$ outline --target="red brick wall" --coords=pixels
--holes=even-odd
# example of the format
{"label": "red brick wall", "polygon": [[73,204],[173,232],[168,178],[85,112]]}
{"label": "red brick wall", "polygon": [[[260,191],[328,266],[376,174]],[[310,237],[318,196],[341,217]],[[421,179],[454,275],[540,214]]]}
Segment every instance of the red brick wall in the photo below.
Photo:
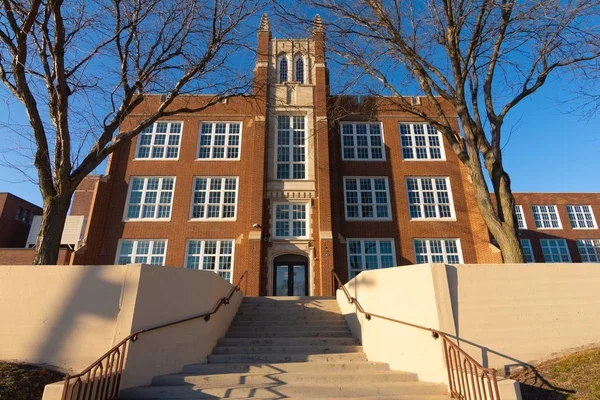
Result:
{"label": "red brick wall", "polygon": [[[401,112],[387,99],[362,98],[359,105],[356,98],[346,97],[333,97],[330,102],[330,120],[353,121],[375,121],[382,122],[386,155],[386,162],[376,161],[343,161],[341,154],[341,138],[339,124],[335,124],[330,131],[330,137],[332,160],[331,165],[333,202],[334,238],[336,258],[336,270],[342,279],[346,278],[348,273],[346,244],[338,237],[349,238],[393,238],[395,242],[397,265],[403,265],[415,263],[413,244],[413,238],[459,238],[463,257],[465,263],[490,262],[500,262],[499,256],[489,244],[487,231],[476,208],[466,171],[449,145],[444,139],[445,161],[425,161],[403,160],[398,123],[403,122],[420,122],[414,116]],[[380,176],[388,178],[393,221],[380,221],[366,222],[345,220],[343,176]],[[449,177],[456,218],[456,221],[410,221],[406,185],[406,177],[434,176]],[[449,105],[445,110],[448,116],[455,115]],[[458,130],[456,118],[450,118]],[[486,234],[480,235],[483,230]]]}
{"label": "red brick wall", "polygon": [[[258,263],[261,258],[254,248],[250,252],[248,237],[254,223],[261,223],[262,214],[256,207],[261,208],[263,193],[263,177],[265,128],[264,122],[255,120],[256,110],[261,107],[257,100],[229,99],[226,104],[219,103],[202,113],[182,115],[167,119],[171,121],[183,121],[179,160],[134,160],[134,152],[137,142],[137,138],[114,153],[110,161],[108,179],[99,188],[93,216],[88,233],[86,246],[76,258],[76,263],[112,264],[115,260],[119,239],[168,239],[166,259],[166,265],[181,267],[185,265],[186,239],[239,239],[235,246],[234,269],[234,282],[240,277],[244,270],[249,269],[254,273],[248,274],[247,293],[258,295],[259,282]],[[176,176],[171,218],[169,222],[122,222],[129,183],[132,176]],[[189,211],[194,176],[239,176],[238,193],[237,220],[232,222],[189,221]],[[200,121],[242,121],[242,132],[240,161],[196,161],[197,144]],[[128,129],[141,117],[133,116],[120,125],[122,130]],[[203,97],[190,97],[185,99],[192,108],[202,103]]]}
{"label": "red brick wall", "polygon": [[[26,249],[0,249],[0,265],[31,265],[35,254],[35,249]],[[58,258],[57,265],[69,265],[70,263],[72,252],[67,249],[60,249]]]}
{"label": "red brick wall", "polygon": [[[600,231],[598,228],[594,229],[572,229],[566,208],[567,205],[590,205],[598,224],[600,216],[600,193],[514,193],[516,205],[522,205],[527,228],[519,231],[521,239],[530,239],[534,256],[536,262],[545,262],[539,239],[548,239],[559,238],[566,239],[570,255],[573,262],[581,262],[581,258],[578,251],[576,241],[578,239],[600,239]],[[556,205],[558,210],[559,217],[561,221],[562,229],[540,229],[536,228],[531,205]]]}
{"label": "red brick wall", "polygon": [[25,246],[31,224],[15,219],[18,207],[22,207],[21,218],[25,210],[29,210],[29,213],[35,215],[42,215],[42,208],[9,193],[0,193],[0,248],[21,248]]}
{"label": "red brick wall", "polygon": [[70,215],[75,216],[89,216],[94,199],[97,186],[101,178],[101,175],[90,175],[85,177],[75,190],[71,204]]}

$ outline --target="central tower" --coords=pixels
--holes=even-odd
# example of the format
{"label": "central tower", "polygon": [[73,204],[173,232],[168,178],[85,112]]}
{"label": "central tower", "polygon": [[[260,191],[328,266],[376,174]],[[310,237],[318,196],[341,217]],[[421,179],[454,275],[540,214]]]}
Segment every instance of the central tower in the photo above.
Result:
{"label": "central tower", "polygon": [[330,270],[333,266],[329,179],[328,131],[326,102],[327,94],[326,71],[324,48],[324,33],[320,16],[315,18],[311,37],[295,39],[271,38],[268,18],[264,14],[259,31],[259,53],[265,55],[260,67],[266,68],[266,133],[265,172],[263,228],[263,254],[261,265],[263,280],[261,291],[268,295],[320,295],[332,293]]}

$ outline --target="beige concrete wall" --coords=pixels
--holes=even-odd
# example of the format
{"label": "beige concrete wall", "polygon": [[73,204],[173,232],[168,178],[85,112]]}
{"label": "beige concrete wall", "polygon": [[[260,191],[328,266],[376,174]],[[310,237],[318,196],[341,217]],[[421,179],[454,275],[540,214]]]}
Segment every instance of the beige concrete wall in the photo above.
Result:
{"label": "beige concrete wall", "polygon": [[[388,317],[436,329],[457,340],[461,348],[486,367],[509,371],[512,366],[521,365],[581,346],[600,344],[600,264],[491,264],[447,266],[440,264],[423,264],[380,270],[366,271],[345,285],[366,311]],[[388,362],[392,369],[416,372],[422,381],[446,382],[444,362],[441,347],[426,332],[376,318],[366,321],[346,299],[342,292],[337,290],[338,301],[355,336],[361,340],[369,360]],[[501,380],[500,385],[501,399],[520,398],[519,386],[512,380]]]}
{"label": "beige concrete wall", "polygon": [[[233,286],[212,272],[135,264],[126,266],[18,266],[0,267],[0,360],[11,360],[56,366],[70,373],[80,372],[122,339],[133,332],[201,314],[211,311],[218,300],[228,295]],[[150,384],[152,376],[180,372],[185,364],[205,362],[219,338],[223,337],[236,312],[243,295],[239,292],[234,295],[230,304],[222,307],[208,322],[200,319],[140,335],[135,343],[130,343],[121,388]],[[63,384],[53,384],[46,387],[43,400],[59,399]]]}
{"label": "beige concrete wall", "polygon": [[[454,329],[443,310],[438,310],[437,297],[445,296],[450,302],[447,287],[440,286],[434,277],[436,270],[444,272],[444,265],[413,265],[380,270],[364,271],[346,285],[351,296],[357,298],[364,309],[383,316],[445,331]],[[441,342],[434,340],[429,332],[376,318],[366,321],[362,314],[357,314],[354,305],[349,305],[343,293],[338,289],[337,294],[338,302],[354,334],[362,343],[365,352],[370,360],[388,363],[392,369],[417,373],[420,380],[432,382],[447,382],[447,374],[444,365]]]}
{"label": "beige concrete wall", "polygon": [[[153,376],[180,372],[185,364],[204,363],[219,339],[224,336],[237,310],[243,294],[239,291],[228,306],[224,306],[207,322],[202,319],[192,321],[140,335],[139,339],[129,347],[121,388],[150,384]],[[151,267],[144,270],[141,276],[131,330],[135,331],[204,313],[211,311],[218,300],[228,295],[233,286],[212,272],[188,270],[179,268],[161,268]]]}
{"label": "beige concrete wall", "polygon": [[0,266],[0,359],[49,364],[68,371],[75,371],[83,369],[112,346],[115,339],[116,322],[119,314],[127,267],[123,266],[104,266],[82,267],[60,266]]}
{"label": "beige concrete wall", "polygon": [[552,353],[560,352],[580,346],[600,343],[600,264],[503,264],[499,265],[468,265],[448,266],[447,270],[453,311],[461,347],[484,365],[508,370],[511,366],[549,357]]}

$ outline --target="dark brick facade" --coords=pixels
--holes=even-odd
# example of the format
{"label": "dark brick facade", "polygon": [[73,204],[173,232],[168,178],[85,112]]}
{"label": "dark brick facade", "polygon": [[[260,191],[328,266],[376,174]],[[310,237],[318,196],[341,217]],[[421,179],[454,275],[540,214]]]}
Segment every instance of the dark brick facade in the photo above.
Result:
{"label": "dark brick facade", "polygon": [[[21,248],[25,247],[33,216],[42,214],[42,208],[16,196],[9,193],[0,193],[0,248]],[[17,220],[17,213],[20,215]]]}

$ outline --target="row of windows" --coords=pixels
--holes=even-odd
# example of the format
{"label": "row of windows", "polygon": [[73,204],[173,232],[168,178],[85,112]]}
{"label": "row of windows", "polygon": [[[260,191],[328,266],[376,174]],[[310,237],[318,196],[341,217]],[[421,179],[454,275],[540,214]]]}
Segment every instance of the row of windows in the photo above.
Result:
{"label": "row of windows", "polygon": [[[588,205],[567,205],[566,208],[572,229],[594,229],[598,228],[592,208]],[[562,225],[556,205],[532,205],[532,211],[537,229],[562,229]],[[517,205],[515,209],[519,229],[527,229],[527,225],[524,216],[523,206]]]}
{"label": "row of windows", "polygon": [[[194,177],[189,217],[192,220],[236,220],[238,189],[238,177]],[[170,220],[175,187],[175,177],[131,177],[125,212],[124,220]],[[391,220],[391,209],[388,179],[384,177],[344,177],[344,184],[346,220]],[[454,219],[454,209],[451,198],[449,177],[407,177],[406,182],[410,213],[410,218],[414,220],[441,219]],[[307,203],[292,204],[284,203],[275,205],[275,229],[276,237],[307,237],[308,212]]]}
{"label": "row of windows", "polygon": [[[231,283],[234,258],[234,240],[198,239],[191,239],[186,242],[185,268],[192,269],[213,271]],[[348,267],[351,279],[362,271],[392,267],[397,266],[394,239],[347,239]],[[164,265],[167,248],[167,239],[149,239],[147,240],[120,240],[116,258],[118,264],[140,263],[158,265]],[[414,239],[415,257],[418,263],[436,262],[454,264],[462,263],[462,256],[458,239]]]}
{"label": "row of windows", "polygon": [[[215,240],[189,239],[186,244],[185,268],[212,271],[231,282],[234,258],[234,240]],[[394,239],[347,239],[347,247],[349,276],[350,280],[363,271],[397,266]],[[462,252],[459,239],[438,238],[440,239],[413,239],[413,245],[416,263],[434,263],[457,264],[463,263]],[[164,265],[167,247],[167,240],[120,240],[116,260],[117,264],[140,263],[158,265]],[[540,239],[545,263],[564,262],[572,262],[565,239]],[[583,262],[600,262],[600,239],[583,239],[576,242]],[[530,240],[521,240],[527,262],[535,262]]]}
{"label": "row of windows", "polygon": [[[280,54],[277,61],[277,69],[278,83],[282,84],[290,81],[294,81],[303,84],[305,83],[305,75],[306,71],[304,58],[302,54],[295,54],[292,64],[292,71],[290,71],[290,60],[288,54]],[[291,75],[294,79],[288,79]]]}
{"label": "row of windows", "polygon": [[[306,179],[306,120],[304,116],[286,116],[277,116],[276,159],[277,179]],[[240,160],[240,154],[242,129],[241,122],[201,122],[200,127],[197,154],[197,160]],[[381,123],[357,123],[343,122],[341,126],[342,160],[385,161],[385,150]],[[136,150],[136,159],[178,159],[182,129],[182,122],[167,122],[161,121],[153,124],[141,133]],[[403,158],[407,160],[444,160],[444,153],[441,134],[429,125],[400,123],[399,127]]]}
{"label": "row of windows", "polygon": [[[234,252],[234,240],[188,240],[186,244],[186,251],[185,268],[191,269],[213,271],[230,282],[232,281],[233,262]],[[167,246],[167,240],[120,240],[116,260],[117,264],[139,263],[157,265],[164,265],[165,261]]]}
{"label": "row of windows", "polygon": [[[545,263],[566,262],[572,262],[568,247],[565,239],[540,239],[540,243]],[[582,262],[600,262],[600,239],[576,239],[578,249]],[[525,261],[528,263],[536,263],[530,239],[521,239]]]}
{"label": "row of windows", "polygon": [[32,223],[34,214],[28,209],[24,209],[18,205],[16,214],[15,219],[27,224],[31,225]]}

